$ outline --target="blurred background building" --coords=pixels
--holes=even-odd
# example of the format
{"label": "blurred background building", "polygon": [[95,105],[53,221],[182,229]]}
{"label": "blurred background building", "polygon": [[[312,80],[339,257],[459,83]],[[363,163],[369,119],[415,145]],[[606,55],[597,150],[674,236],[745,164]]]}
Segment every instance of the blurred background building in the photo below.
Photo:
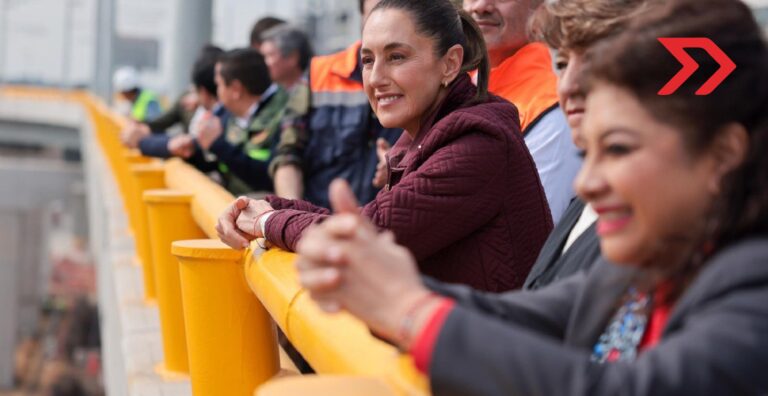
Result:
{"label": "blurred background building", "polygon": [[258,18],[268,15],[276,16],[303,27],[313,39],[316,51],[321,54],[343,48],[359,36],[360,23],[356,0],[133,0],[0,0],[0,82],[91,88],[109,97],[111,71],[122,65],[131,65],[140,70],[142,81],[151,89],[167,97],[174,97],[186,87],[189,79],[187,73],[199,48],[208,41],[224,48],[247,46],[250,27]]}

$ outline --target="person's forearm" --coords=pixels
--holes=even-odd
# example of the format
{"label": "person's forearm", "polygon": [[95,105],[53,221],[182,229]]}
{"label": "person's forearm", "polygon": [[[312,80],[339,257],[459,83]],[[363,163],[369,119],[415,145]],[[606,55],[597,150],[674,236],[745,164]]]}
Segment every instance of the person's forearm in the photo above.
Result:
{"label": "person's forearm", "polygon": [[303,175],[301,169],[294,165],[287,165],[281,166],[275,171],[274,180],[274,186],[276,195],[283,198],[292,199],[301,199],[303,195]]}

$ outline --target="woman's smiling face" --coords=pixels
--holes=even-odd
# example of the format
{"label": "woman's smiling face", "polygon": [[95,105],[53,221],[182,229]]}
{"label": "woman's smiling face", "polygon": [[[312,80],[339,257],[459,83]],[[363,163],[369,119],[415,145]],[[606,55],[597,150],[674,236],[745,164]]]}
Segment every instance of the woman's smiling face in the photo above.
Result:
{"label": "woman's smiling face", "polygon": [[604,256],[613,262],[637,265],[653,265],[662,256],[677,254],[675,250],[687,246],[685,242],[696,236],[713,200],[713,195],[710,187],[714,178],[711,155],[706,152],[694,155],[687,149],[682,131],[658,120],[626,89],[603,83],[592,89],[587,99],[586,111],[581,130],[585,152],[585,161],[575,183],[579,195],[593,206],[598,215],[597,228]]}
{"label": "woman's smiling face", "polygon": [[413,134],[418,133],[422,119],[436,108],[443,96],[441,87],[444,77],[445,64],[436,54],[434,40],[417,32],[415,25],[409,13],[396,9],[382,9],[372,12],[365,24],[362,37],[361,59],[364,89],[372,108],[383,126],[389,128],[402,128]]}

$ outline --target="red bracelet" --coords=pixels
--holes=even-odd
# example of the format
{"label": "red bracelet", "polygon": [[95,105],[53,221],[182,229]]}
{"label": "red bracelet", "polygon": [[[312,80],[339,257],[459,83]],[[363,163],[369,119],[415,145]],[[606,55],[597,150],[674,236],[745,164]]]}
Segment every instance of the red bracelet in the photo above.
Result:
{"label": "red bracelet", "polygon": [[401,352],[407,352],[407,348],[402,347],[404,343],[410,345],[412,331],[416,315],[420,309],[428,302],[434,298],[439,298],[439,296],[432,292],[429,292],[421,297],[412,304],[401,321],[398,336]]}
{"label": "red bracelet", "polygon": [[[261,217],[269,213],[274,212],[275,212],[275,209],[271,209],[264,212],[257,216],[254,223],[254,227],[252,235],[256,236],[257,235],[256,231],[260,228],[260,221]],[[266,240],[266,235],[262,235],[263,236]]]}

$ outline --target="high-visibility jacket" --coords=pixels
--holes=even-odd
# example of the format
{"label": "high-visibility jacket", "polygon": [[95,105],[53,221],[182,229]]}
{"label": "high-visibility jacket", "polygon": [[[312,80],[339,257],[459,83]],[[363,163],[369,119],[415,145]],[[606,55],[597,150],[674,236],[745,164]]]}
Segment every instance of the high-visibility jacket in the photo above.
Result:
{"label": "high-visibility jacket", "polygon": [[305,182],[305,198],[315,204],[328,207],[328,187],[333,178],[343,178],[347,180],[361,203],[365,204],[374,198],[378,190],[372,186],[372,181],[378,161],[375,142],[378,137],[383,137],[393,144],[402,133],[402,129],[387,129],[382,127],[374,115],[363,89],[361,69],[359,65],[359,54],[361,43],[358,41],[343,51],[333,54],[313,58],[310,67],[311,104],[308,126],[309,138],[303,157],[304,162],[303,166]]}
{"label": "high-visibility jacket", "polygon": [[557,89],[557,78],[552,69],[552,62],[550,53],[546,46],[540,43],[529,43],[499,65],[491,70],[489,82],[489,91],[506,99],[517,106],[521,123],[521,131],[525,134],[535,125],[537,121],[558,105]]}
{"label": "high-visibility jacket", "polygon": [[157,95],[149,90],[141,89],[137,98],[133,103],[131,109],[131,117],[137,121],[144,122],[149,121],[159,115],[160,110],[160,106]]}
{"label": "high-visibility jacket", "polygon": [[217,156],[218,168],[224,180],[225,187],[234,195],[239,195],[254,191],[271,191],[274,187],[268,173],[268,166],[271,159],[273,150],[277,145],[279,137],[279,126],[288,101],[288,94],[281,88],[275,86],[274,91],[264,93],[261,98],[256,111],[250,118],[247,128],[243,129],[235,122],[235,116],[230,113],[221,119],[223,126],[223,134],[211,144],[209,151]]}
{"label": "high-visibility jacket", "polygon": [[557,78],[552,69],[552,61],[548,48],[540,43],[530,43],[522,48],[491,71],[489,83],[489,91],[510,101],[518,108],[521,124],[521,130],[525,137],[526,144],[537,166],[541,182],[546,193],[553,219],[557,223],[575,194],[572,187],[574,179],[581,165],[578,151],[572,141],[570,130],[564,115],[559,109],[557,93]]}

